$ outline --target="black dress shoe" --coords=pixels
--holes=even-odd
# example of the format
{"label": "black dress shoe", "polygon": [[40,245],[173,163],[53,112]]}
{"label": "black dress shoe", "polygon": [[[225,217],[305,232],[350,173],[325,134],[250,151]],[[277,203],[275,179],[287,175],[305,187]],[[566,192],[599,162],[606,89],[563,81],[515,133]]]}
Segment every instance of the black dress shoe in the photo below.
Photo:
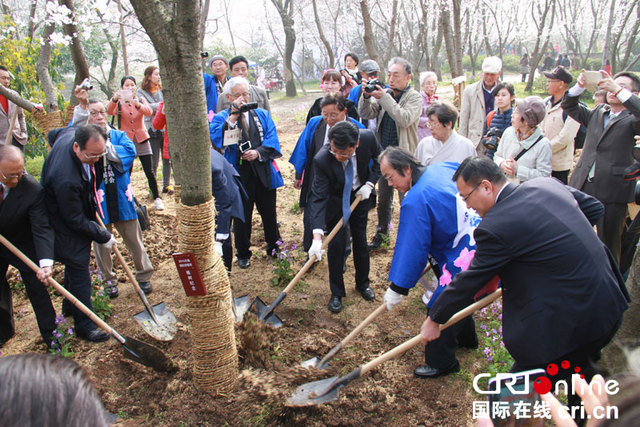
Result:
{"label": "black dress shoe", "polygon": [[108,285],[104,286],[104,291],[107,296],[111,299],[118,297],[119,293],[117,285]]}
{"label": "black dress shoe", "polygon": [[96,328],[85,332],[81,331],[77,331],[77,336],[82,339],[93,342],[102,342],[108,340],[110,336],[109,334]]}
{"label": "black dress shoe", "polygon": [[370,301],[374,299],[375,299],[375,294],[373,290],[369,287],[368,287],[364,289],[358,289],[358,290],[362,296],[366,301]]}
{"label": "black dress shoe", "polygon": [[336,296],[332,296],[328,304],[328,308],[331,312],[338,313],[342,311],[342,308],[341,297]]}
{"label": "black dress shoe", "polygon": [[389,240],[388,233],[380,232],[376,232],[372,240],[368,245],[368,250],[373,251],[379,249],[384,244],[382,243],[387,243]]}
{"label": "black dress shoe", "polygon": [[436,378],[440,376],[459,371],[461,367],[457,361],[452,367],[445,369],[441,369],[433,368],[428,365],[420,366],[414,370],[414,376],[418,378],[428,379],[431,378]]}
{"label": "black dress shoe", "polygon": [[64,317],[68,317],[72,316],[72,306],[70,302],[65,298],[66,299],[63,299],[61,312]]}
{"label": "black dress shoe", "polygon": [[145,294],[148,294],[152,292],[152,286],[150,282],[146,281],[147,282],[139,282],[139,285],[142,290]]}
{"label": "black dress shoe", "polygon": [[239,258],[238,261],[238,266],[242,269],[246,269],[250,267],[251,263],[249,258],[245,259]]}

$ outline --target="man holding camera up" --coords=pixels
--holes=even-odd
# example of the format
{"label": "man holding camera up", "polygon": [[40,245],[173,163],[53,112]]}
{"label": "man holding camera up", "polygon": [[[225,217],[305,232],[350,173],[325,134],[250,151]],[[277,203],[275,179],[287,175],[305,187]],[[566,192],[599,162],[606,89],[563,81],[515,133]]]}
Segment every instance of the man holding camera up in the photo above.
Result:
{"label": "man holding camera up", "polygon": [[268,112],[250,103],[249,84],[245,77],[232,77],[224,86],[224,95],[231,106],[216,115],[210,125],[210,135],[214,148],[222,151],[225,157],[238,171],[247,196],[244,202],[244,223],[234,219],[235,242],[239,267],[245,269],[250,266],[250,245],[253,205],[257,207],[262,219],[268,255],[273,256],[279,251],[277,242],[280,238],[276,216],[276,188],[283,185],[282,178],[274,160],[282,156],[275,126]]}
{"label": "man holding camera up", "polygon": [[[388,72],[389,82],[389,90],[384,90],[380,84],[363,84],[362,99],[358,107],[358,111],[362,119],[370,119],[377,118],[378,123],[377,132],[378,140],[383,149],[392,146],[398,146],[414,153],[417,146],[417,127],[422,110],[422,99],[419,93],[410,87],[411,77],[411,64],[403,58],[396,57],[391,59]],[[393,199],[393,189],[382,177],[378,182],[379,199],[378,204],[378,221],[377,232],[369,246],[370,250],[378,249],[384,241],[388,241],[388,228],[391,218]],[[400,192],[398,197],[402,198]]]}

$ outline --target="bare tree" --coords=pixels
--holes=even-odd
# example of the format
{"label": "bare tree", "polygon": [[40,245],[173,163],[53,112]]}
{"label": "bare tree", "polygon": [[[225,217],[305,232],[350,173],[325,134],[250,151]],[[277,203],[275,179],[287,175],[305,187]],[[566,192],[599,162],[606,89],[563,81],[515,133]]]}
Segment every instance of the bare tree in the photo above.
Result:
{"label": "bare tree", "polygon": [[530,69],[533,70],[529,74],[525,90],[530,92],[532,90],[535,73],[534,71],[540,62],[547,48],[555,16],[556,6],[556,0],[538,0],[531,3],[531,19],[536,29],[537,33],[536,40],[534,48],[531,52],[530,59]]}
{"label": "bare tree", "polygon": [[285,36],[285,43],[283,55],[283,67],[286,91],[286,96],[291,97],[296,97],[296,89],[292,65],[292,59],[295,46],[296,38],[293,15],[294,11],[294,0],[271,0],[272,3],[276,8],[281,19]]}
{"label": "bare tree", "polygon": [[210,4],[210,0],[204,0],[202,3],[202,8],[200,18],[200,24],[199,28],[200,32],[200,50],[203,51],[204,49],[204,40],[206,32],[207,21],[209,13]]}
{"label": "bare tree", "polygon": [[124,21],[125,17],[124,10],[121,3],[121,0],[117,0],[117,4],[120,17],[119,22],[119,32],[121,40],[122,49],[123,57],[124,71],[125,75],[130,75],[129,68],[129,62],[127,48],[127,44],[125,32]]}
{"label": "bare tree", "polygon": [[372,26],[371,15],[367,0],[360,0],[361,13],[363,20],[363,39],[369,58],[377,62],[381,71],[386,69],[385,64],[380,55],[376,45]]}
{"label": "bare tree", "polygon": [[640,58],[639,54],[631,65],[630,62],[633,48],[637,46],[637,42],[640,35],[640,6],[637,1],[622,2],[618,15],[615,20],[616,25],[611,43],[611,64],[613,73],[629,68]]}
{"label": "bare tree", "polygon": [[[69,46],[76,71],[74,82],[74,85],[79,85],[84,79],[89,77],[90,75],[89,65],[86,58],[76,22],[75,10],[73,0],[59,0],[59,4],[67,7],[71,14],[71,21],[63,25],[65,34],[72,40]],[[71,104],[75,104],[78,102],[72,92],[71,100]]]}
{"label": "bare tree", "polygon": [[616,0],[609,0],[610,2],[609,14],[608,19],[604,45],[602,53],[602,67],[604,68],[606,61],[611,59],[610,56],[611,56],[610,52],[611,46],[612,28],[614,23],[615,9]]}
{"label": "bare tree", "polygon": [[314,17],[318,32],[320,38],[327,51],[328,57],[328,68],[334,68],[335,64],[335,56],[332,48],[330,43],[326,38],[323,31],[321,21],[318,13],[317,2],[316,0],[312,0],[313,9],[314,13]]}
{"label": "bare tree", "polygon": [[[37,75],[39,79],[45,94],[45,109],[49,112],[58,110],[57,99],[57,94],[52,82],[48,69],[51,53],[51,44],[50,37],[55,30],[55,23],[49,20],[49,16],[47,16],[46,22],[42,36],[42,43],[40,49],[39,56],[35,66]],[[47,2],[53,3],[54,0],[47,0]]]}

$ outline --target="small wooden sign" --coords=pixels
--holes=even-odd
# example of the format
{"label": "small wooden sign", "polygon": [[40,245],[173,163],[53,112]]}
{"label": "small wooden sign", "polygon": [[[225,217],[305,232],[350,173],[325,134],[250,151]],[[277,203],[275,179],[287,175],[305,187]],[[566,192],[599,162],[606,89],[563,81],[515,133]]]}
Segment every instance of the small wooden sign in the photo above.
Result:
{"label": "small wooden sign", "polygon": [[189,253],[177,253],[172,255],[185,291],[187,296],[199,296],[208,295],[202,279],[194,253],[187,252]]}

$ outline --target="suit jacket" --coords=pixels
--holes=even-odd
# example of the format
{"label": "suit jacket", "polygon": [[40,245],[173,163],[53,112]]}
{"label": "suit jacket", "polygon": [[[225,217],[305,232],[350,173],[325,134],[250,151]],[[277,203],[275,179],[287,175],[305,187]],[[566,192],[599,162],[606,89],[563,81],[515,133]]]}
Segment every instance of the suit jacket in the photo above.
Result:
{"label": "suit jacket", "polygon": [[[306,211],[310,216],[310,224],[313,229],[322,229],[325,225],[333,220],[342,216],[342,197],[345,181],[345,174],[343,164],[337,160],[335,156],[329,152],[329,148],[325,145],[313,159],[314,177]],[[373,131],[365,129],[360,129],[360,138],[359,145],[356,150],[357,172],[361,186],[367,182],[376,183],[380,176],[380,170],[378,160],[381,149]]]}
{"label": "suit jacket", "polygon": [[[249,85],[250,102],[257,102],[259,108],[266,110],[270,112],[269,98],[266,90],[259,87],[253,85]],[[220,94],[217,99],[217,112],[220,112],[230,107],[230,104],[224,94]]]}
{"label": "suit jacket", "polygon": [[543,364],[563,356],[610,333],[628,306],[628,295],[618,271],[607,250],[592,229],[592,224],[604,213],[603,205],[592,197],[564,185],[551,178],[537,178],[516,186],[510,183],[502,191],[494,207],[486,214],[474,232],[477,248],[468,270],[460,272],[447,287],[432,307],[429,315],[436,323],[444,323],[457,311],[470,303],[474,294],[496,275],[501,278],[503,290],[503,330],[505,346],[517,362],[524,365]]}
{"label": "suit jacket", "polygon": [[15,138],[17,142],[24,146],[26,144],[28,137],[24,113],[22,108],[18,107],[10,101],[8,101],[8,112],[5,112],[3,108],[0,105],[0,145],[5,143],[10,126],[10,120],[16,108],[18,109],[16,121],[13,131],[13,138]]}
{"label": "suit jacket", "polygon": [[628,203],[634,200],[635,181],[623,181],[624,170],[633,163],[631,151],[635,144],[634,135],[640,134],[640,99],[635,94],[623,104],[626,108],[604,128],[604,117],[609,114],[610,107],[606,105],[601,105],[591,110],[579,104],[579,97],[571,97],[566,95],[561,104],[563,109],[571,117],[588,128],[582,153],[572,174],[569,184],[574,188],[582,189],[588,177],[589,172],[595,161],[595,172],[593,180],[594,190],[592,195],[604,203]]}
{"label": "suit jacket", "polygon": [[239,174],[227,160],[218,152],[212,148],[210,156],[212,173],[212,193],[214,197],[217,214],[216,223],[216,234],[229,234],[229,225],[232,217],[237,218],[244,222],[244,215],[243,204],[240,189]]}
{"label": "suit jacket", "polygon": [[[73,145],[75,138],[76,127],[53,129],[48,136],[53,146],[44,163],[41,176],[41,183],[45,190],[45,204],[50,218],[51,224],[56,234],[55,242],[56,254],[63,250],[66,257],[72,258],[77,254],[86,250],[90,250],[91,241],[106,243],[110,238],[111,234],[96,222],[96,213],[97,207],[94,192],[93,184],[87,176],[80,160],[73,151]],[[96,165],[96,182],[103,180],[99,161]]]}
{"label": "suit jacket", "polygon": [[54,258],[54,232],[50,225],[47,211],[44,202],[44,189],[32,176],[25,173],[15,188],[10,189],[8,194],[0,205],[0,233],[30,257],[36,256],[35,261]]}

